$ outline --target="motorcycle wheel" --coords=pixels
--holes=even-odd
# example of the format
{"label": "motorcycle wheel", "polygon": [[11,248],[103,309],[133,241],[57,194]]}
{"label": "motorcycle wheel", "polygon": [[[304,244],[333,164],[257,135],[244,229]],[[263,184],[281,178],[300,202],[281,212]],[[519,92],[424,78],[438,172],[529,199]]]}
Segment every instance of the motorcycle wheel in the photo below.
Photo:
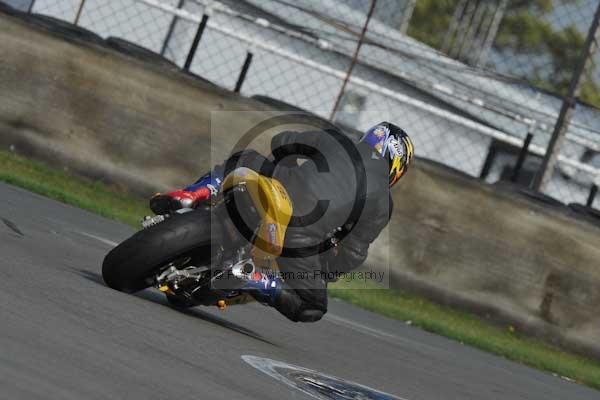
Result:
{"label": "motorcycle wheel", "polygon": [[182,257],[191,257],[195,266],[208,265],[212,254],[211,245],[220,243],[220,234],[216,232],[214,225],[211,233],[211,215],[210,210],[201,209],[181,214],[175,214],[155,226],[139,231],[110,251],[105,258],[102,267],[102,275],[106,284],[113,289],[129,293],[140,291],[152,285],[154,280],[154,276],[170,263]]}

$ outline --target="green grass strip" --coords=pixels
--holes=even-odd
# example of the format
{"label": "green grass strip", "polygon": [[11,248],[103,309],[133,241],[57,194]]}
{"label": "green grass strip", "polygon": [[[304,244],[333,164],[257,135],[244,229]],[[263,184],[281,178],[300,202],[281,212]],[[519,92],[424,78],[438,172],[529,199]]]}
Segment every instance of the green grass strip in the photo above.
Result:
{"label": "green grass strip", "polygon": [[423,329],[504,357],[514,361],[568,378],[595,388],[600,389],[600,363],[556,348],[544,342],[530,338],[518,332],[511,325],[503,328],[493,324],[475,315],[434,303],[415,294],[388,289],[364,289],[365,283],[338,282],[328,290],[332,296],[366,309],[392,318],[407,322]]}
{"label": "green grass strip", "polygon": [[75,176],[69,172],[52,169],[39,162],[27,159],[5,151],[0,151],[0,181],[8,183],[57,200],[136,227],[140,226],[141,217],[150,213],[147,199],[134,198],[116,189],[101,183]]}
{"label": "green grass strip", "polygon": [[[452,308],[439,305],[416,295],[393,290],[365,289],[362,283],[340,282],[333,285],[329,291],[332,296],[358,306],[395,319],[406,321],[423,329],[536,368],[569,378],[600,390],[600,363],[592,360],[560,350],[543,342],[526,337],[510,327],[503,329],[476,316]],[[0,151],[0,181],[24,188],[31,191],[130,225],[139,228],[140,217],[149,213],[146,200],[132,197],[112,187],[48,167],[42,163],[30,160],[5,151]]]}

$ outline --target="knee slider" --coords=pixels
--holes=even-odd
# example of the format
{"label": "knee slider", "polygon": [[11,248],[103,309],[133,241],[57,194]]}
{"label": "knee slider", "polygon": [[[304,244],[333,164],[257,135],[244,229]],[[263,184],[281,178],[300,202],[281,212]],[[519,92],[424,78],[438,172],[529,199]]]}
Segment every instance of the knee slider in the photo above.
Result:
{"label": "knee slider", "polygon": [[304,310],[298,313],[296,320],[299,322],[315,322],[321,320],[325,312],[321,310],[309,309],[308,310]]}
{"label": "knee slider", "polygon": [[296,291],[289,289],[285,290],[281,290],[275,302],[274,307],[289,319],[295,322],[315,322],[321,320],[326,311],[327,310],[313,308],[310,304],[306,303],[298,294]]}

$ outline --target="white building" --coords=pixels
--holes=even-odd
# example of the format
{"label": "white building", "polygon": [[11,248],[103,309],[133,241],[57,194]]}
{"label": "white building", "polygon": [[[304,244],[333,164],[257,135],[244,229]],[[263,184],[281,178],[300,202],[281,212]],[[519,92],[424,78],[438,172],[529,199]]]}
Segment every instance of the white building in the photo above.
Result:
{"label": "white building", "polygon": [[[448,164],[475,176],[481,176],[491,145],[498,150],[496,159],[485,178],[492,183],[502,174],[503,162],[514,162],[515,155],[499,144],[519,145],[528,132],[534,135],[531,151],[540,155],[547,146],[561,103],[556,97],[496,75],[464,65],[405,35],[374,18],[369,25],[368,42],[363,45],[337,119],[362,129],[382,120],[395,121],[404,126],[414,139],[418,155]],[[246,95],[266,95],[311,111],[323,117],[329,117],[356,46],[356,36],[347,30],[359,31],[364,23],[368,2],[360,9],[352,8],[357,2],[342,0],[298,0],[294,2],[275,0],[225,0],[213,3],[213,8],[207,12],[203,4],[210,4],[208,0],[185,0],[183,8],[186,12],[177,19],[165,55],[181,66],[185,60],[201,15],[206,11],[210,18],[192,65],[192,71],[224,87],[233,88],[248,50],[255,55],[242,91]],[[178,7],[180,0],[87,0],[78,23],[104,37],[118,36],[157,52],[161,51],[173,21],[173,10]],[[594,168],[600,168],[600,112],[581,104],[570,127],[567,142],[561,154],[564,158],[547,191],[551,195],[565,202],[585,202],[590,185],[599,178]],[[81,0],[36,0],[33,11],[73,21]],[[540,162],[530,157],[527,168],[535,168]]]}

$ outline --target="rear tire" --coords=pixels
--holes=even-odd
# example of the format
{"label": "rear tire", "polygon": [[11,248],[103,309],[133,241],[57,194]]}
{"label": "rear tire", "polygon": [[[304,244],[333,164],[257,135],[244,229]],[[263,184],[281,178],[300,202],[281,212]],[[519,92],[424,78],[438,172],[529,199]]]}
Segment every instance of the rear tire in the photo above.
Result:
{"label": "rear tire", "polygon": [[152,285],[152,278],[165,266],[175,260],[184,256],[190,256],[197,266],[209,264],[211,255],[211,243],[220,244],[220,232],[211,232],[211,214],[209,210],[196,210],[182,214],[175,214],[159,224],[136,233],[109,252],[103,261],[102,275],[105,282],[108,286],[116,290],[131,293],[142,290]]}

